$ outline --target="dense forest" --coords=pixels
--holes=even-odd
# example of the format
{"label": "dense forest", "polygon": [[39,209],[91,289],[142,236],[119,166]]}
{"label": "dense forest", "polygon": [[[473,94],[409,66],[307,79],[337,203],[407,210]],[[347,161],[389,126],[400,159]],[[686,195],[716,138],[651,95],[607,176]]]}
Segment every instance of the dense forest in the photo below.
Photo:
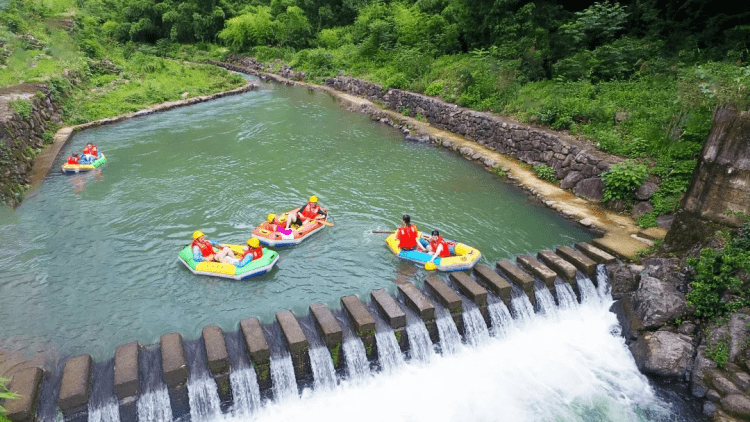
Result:
{"label": "dense forest", "polygon": [[[4,69],[0,81],[7,85],[28,77],[44,79],[47,74],[77,65],[96,87],[117,79],[98,68],[104,61],[149,73],[169,66],[163,58],[199,61],[208,58],[220,59],[228,52],[237,52],[306,72],[306,82],[318,83],[341,72],[390,87],[420,92],[478,110],[488,110],[590,139],[605,151],[630,158],[609,172],[605,199],[629,202],[629,189],[652,177],[662,187],[651,200],[655,210],[638,220],[644,226],[656,225],[656,216],[674,211],[688,184],[697,156],[710,128],[714,108],[731,102],[746,110],[750,101],[750,9],[741,2],[710,2],[706,0],[639,0],[589,3],[547,0],[400,0],[396,1],[344,0],[10,0],[1,13]],[[69,38],[53,28],[67,21],[76,22]],[[16,66],[30,66],[38,71],[11,71]]]}

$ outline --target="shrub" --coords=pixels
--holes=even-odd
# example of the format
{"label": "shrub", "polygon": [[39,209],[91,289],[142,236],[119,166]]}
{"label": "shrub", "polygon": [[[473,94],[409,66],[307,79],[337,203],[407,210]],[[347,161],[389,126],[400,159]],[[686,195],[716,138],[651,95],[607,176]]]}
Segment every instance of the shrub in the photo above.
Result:
{"label": "shrub", "polygon": [[631,199],[633,191],[643,184],[648,175],[648,168],[643,164],[638,164],[630,160],[625,162],[616,164],[608,171],[600,175],[605,183],[605,189],[603,199],[605,201],[622,199],[627,200]]}
{"label": "shrub", "polygon": [[555,170],[551,167],[546,165],[538,165],[533,167],[533,170],[538,177],[543,180],[547,181],[551,183],[556,183],[557,179]]}
{"label": "shrub", "polygon": [[441,96],[443,92],[444,88],[444,83],[441,81],[434,81],[429,84],[425,90],[424,93],[429,96]]}
{"label": "shrub", "polygon": [[19,99],[15,100],[11,100],[7,102],[11,108],[15,113],[19,114],[22,118],[27,119],[30,117],[31,113],[32,105],[30,101],[25,99]]}

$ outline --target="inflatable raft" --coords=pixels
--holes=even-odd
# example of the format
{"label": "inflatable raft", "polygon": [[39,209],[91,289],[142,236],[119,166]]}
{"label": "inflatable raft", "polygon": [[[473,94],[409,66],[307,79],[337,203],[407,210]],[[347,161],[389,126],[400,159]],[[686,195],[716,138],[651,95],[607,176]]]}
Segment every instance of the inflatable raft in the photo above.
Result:
{"label": "inflatable raft", "polygon": [[85,172],[93,170],[101,166],[106,163],[106,157],[100,153],[96,160],[92,163],[88,164],[66,164],[68,163],[62,165],[62,172],[69,174],[73,174],[81,172]]}
{"label": "inflatable raft", "polygon": [[[234,265],[210,261],[197,262],[193,259],[193,255],[190,244],[179,252],[178,259],[195,274],[212,276],[240,280],[266,273],[271,270],[278,260],[279,256],[277,252],[269,249],[263,248],[263,256],[259,259],[254,260],[249,262],[244,266],[239,267]],[[244,252],[243,246],[237,245],[225,244],[233,250],[236,256],[241,256]]]}
{"label": "inflatable raft", "polygon": [[[251,236],[258,239],[260,243],[266,246],[277,247],[297,245],[315,233],[323,229],[326,225],[325,219],[317,219],[315,220],[307,220],[301,226],[291,225],[289,234],[285,234],[270,230],[270,222],[264,222],[257,226]],[[283,224],[285,223],[288,213],[297,209],[293,209],[285,213],[278,217],[277,221]]]}
{"label": "inflatable raft", "polygon": [[[455,271],[462,271],[470,269],[478,262],[481,257],[480,251],[464,244],[445,239],[449,247],[452,256],[449,257],[437,258],[433,261],[437,270],[446,272]],[[386,243],[390,250],[399,258],[424,265],[430,260],[431,254],[417,250],[406,251],[399,248],[399,243],[394,232],[386,238]],[[429,236],[422,233],[418,232],[420,242],[426,247],[429,243]]]}

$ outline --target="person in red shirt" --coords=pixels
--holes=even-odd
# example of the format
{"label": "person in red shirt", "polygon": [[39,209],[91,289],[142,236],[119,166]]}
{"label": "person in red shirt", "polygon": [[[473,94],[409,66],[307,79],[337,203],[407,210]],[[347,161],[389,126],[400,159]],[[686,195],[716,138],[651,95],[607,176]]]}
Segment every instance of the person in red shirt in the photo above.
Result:
{"label": "person in red shirt", "polygon": [[427,248],[428,252],[433,253],[429,262],[433,262],[438,257],[442,258],[452,256],[447,242],[443,239],[438,230],[433,230]]}
{"label": "person in red shirt", "polygon": [[76,165],[80,164],[79,163],[79,155],[78,153],[74,153],[73,155],[68,157],[67,164]]}
{"label": "person in red shirt", "polygon": [[287,217],[286,228],[290,228],[291,224],[301,225],[306,221],[315,219],[321,215],[327,218],[327,213],[318,203],[318,198],[314,195],[309,198],[308,203],[296,210],[289,213]]}
{"label": "person in red shirt", "polygon": [[245,251],[244,255],[242,257],[236,265],[240,267],[243,266],[252,261],[261,258],[263,255],[263,249],[260,245],[258,238],[252,238],[247,241],[248,246]]}
{"label": "person in red shirt", "polygon": [[399,248],[403,250],[416,250],[414,249],[424,250],[424,248],[419,241],[417,226],[410,224],[410,215],[406,214],[402,216],[403,226],[398,228],[396,232],[396,237],[399,241]]}

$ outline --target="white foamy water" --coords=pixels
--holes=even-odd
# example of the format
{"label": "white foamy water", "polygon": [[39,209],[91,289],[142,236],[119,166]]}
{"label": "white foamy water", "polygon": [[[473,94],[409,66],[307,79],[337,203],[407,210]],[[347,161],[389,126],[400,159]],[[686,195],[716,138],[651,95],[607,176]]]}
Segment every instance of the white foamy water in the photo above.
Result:
{"label": "white foamy water", "polygon": [[577,283],[581,296],[581,303],[586,304],[596,303],[601,301],[601,298],[597,289],[590,278],[580,272],[578,272],[576,277]]}
{"label": "white foamy water", "polygon": [[513,311],[513,315],[515,319],[519,325],[524,325],[530,322],[535,315],[533,306],[532,305],[526,294],[519,294],[521,295],[511,298],[511,307]]}
{"label": "white foamy water", "polygon": [[498,337],[503,337],[507,335],[509,331],[515,329],[515,324],[506,305],[501,301],[488,305],[488,310],[490,317],[492,326],[491,329],[491,335]]}
{"label": "white foamy water", "polygon": [[220,403],[218,395],[217,384],[208,374],[196,377],[191,376],[187,384],[191,418],[192,422],[209,421],[215,419],[221,414]]}
{"label": "white foamy water", "polygon": [[559,304],[559,309],[575,309],[578,305],[575,293],[569,283],[565,281],[558,277],[555,281],[555,289],[557,296]]}
{"label": "white foamy water", "polygon": [[462,345],[461,337],[454,322],[449,313],[445,310],[443,310],[441,315],[436,320],[440,340],[441,352],[446,355],[457,353]]}
{"label": "white foamy water", "polygon": [[93,408],[90,401],[89,404],[88,422],[120,422],[119,411],[119,407],[117,399],[113,398],[103,405]]}
{"label": "white foamy water", "polygon": [[405,361],[402,353],[393,331],[389,326],[380,331],[376,331],[376,338],[378,354],[378,360],[384,373],[391,373],[395,372],[397,368],[403,365]]}
{"label": "white foamy water", "polygon": [[235,416],[242,417],[247,417],[257,410],[260,406],[261,401],[259,387],[256,373],[253,367],[244,367],[230,372],[230,380],[233,396],[233,407],[232,411]]}
{"label": "white foamy water", "polygon": [[435,355],[428,364],[405,363],[396,372],[375,374],[360,384],[323,392],[314,391],[298,401],[279,404],[271,402],[254,415],[256,421],[327,420],[448,422],[453,421],[598,421],[630,421],[669,420],[670,408],[659,401],[646,379],[638,370],[622,338],[611,334],[613,327],[617,326],[616,316],[608,311],[612,299],[602,303],[559,312],[555,318],[534,317],[521,329],[511,331],[504,338],[493,337],[477,347],[464,347],[454,355]]}
{"label": "white foamy water", "polygon": [[316,391],[320,389],[329,390],[334,388],[337,384],[336,375],[333,362],[330,353],[325,346],[310,348],[309,351],[309,355],[311,364],[311,368],[313,372],[314,386]]}
{"label": "white foamy water", "polygon": [[556,316],[557,311],[557,307],[554,298],[545,285],[544,287],[538,288],[535,287],[535,298],[540,311],[544,315],[550,317]]}
{"label": "white foamy water", "polygon": [[273,392],[276,403],[283,403],[287,401],[292,400],[298,397],[298,390],[291,356],[287,351],[280,356],[276,357],[272,356],[270,360],[270,364]]}
{"label": "white foamy water", "polygon": [[137,407],[138,417],[139,421],[164,422],[171,422],[173,417],[168,391],[165,385],[156,390],[147,392],[138,398]]}
{"label": "white foamy water", "polygon": [[343,350],[346,363],[348,378],[350,382],[358,383],[363,381],[366,377],[370,375],[370,366],[362,340],[358,337],[353,337],[343,341]]}
{"label": "white foamy water", "polygon": [[464,336],[468,344],[472,346],[477,346],[486,343],[489,338],[489,331],[485,322],[478,308],[476,307],[469,308],[465,306],[463,315],[464,327]]}
{"label": "white foamy water", "polygon": [[407,325],[406,330],[408,335],[409,345],[409,354],[410,358],[423,363],[428,363],[435,353],[433,344],[423,321],[420,319]]}

